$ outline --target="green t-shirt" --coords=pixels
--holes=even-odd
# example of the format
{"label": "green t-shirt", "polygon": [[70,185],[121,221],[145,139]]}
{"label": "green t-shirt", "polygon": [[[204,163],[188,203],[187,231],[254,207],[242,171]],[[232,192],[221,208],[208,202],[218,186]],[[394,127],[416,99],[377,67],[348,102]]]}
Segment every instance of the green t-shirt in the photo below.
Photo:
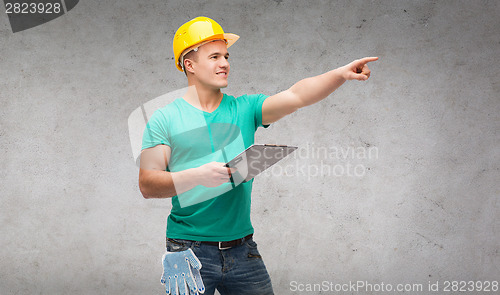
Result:
{"label": "green t-shirt", "polygon": [[[227,162],[254,143],[254,135],[258,127],[268,127],[262,125],[262,103],[268,97],[264,95],[244,95],[237,98],[224,94],[220,104],[212,113],[205,112],[193,106],[183,99],[179,98],[154,113],[147,124],[143,136],[142,150],[161,144],[168,145],[171,149],[171,157],[166,171],[175,172],[197,167],[210,162]],[[241,238],[253,232],[250,216],[251,193],[253,180],[245,183],[226,183],[213,189],[199,185],[188,191],[172,198],[172,208],[167,221],[167,234],[168,238],[202,241],[227,241]]]}

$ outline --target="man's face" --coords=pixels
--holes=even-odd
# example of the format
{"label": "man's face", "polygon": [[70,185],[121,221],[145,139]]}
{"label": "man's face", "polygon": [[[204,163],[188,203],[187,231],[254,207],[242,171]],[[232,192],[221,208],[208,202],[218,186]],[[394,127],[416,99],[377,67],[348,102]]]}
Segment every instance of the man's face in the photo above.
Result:
{"label": "man's face", "polygon": [[218,40],[203,45],[198,49],[196,61],[193,59],[193,67],[197,80],[208,87],[218,89],[227,87],[228,83],[228,77],[230,66],[228,61],[229,55],[225,42]]}

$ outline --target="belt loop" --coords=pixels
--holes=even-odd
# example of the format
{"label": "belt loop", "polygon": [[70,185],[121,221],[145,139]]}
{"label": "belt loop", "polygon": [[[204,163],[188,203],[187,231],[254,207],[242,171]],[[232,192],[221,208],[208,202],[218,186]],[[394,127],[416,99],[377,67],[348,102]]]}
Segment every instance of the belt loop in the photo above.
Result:
{"label": "belt loop", "polygon": [[195,247],[199,248],[201,243],[201,241],[195,241],[194,244]]}

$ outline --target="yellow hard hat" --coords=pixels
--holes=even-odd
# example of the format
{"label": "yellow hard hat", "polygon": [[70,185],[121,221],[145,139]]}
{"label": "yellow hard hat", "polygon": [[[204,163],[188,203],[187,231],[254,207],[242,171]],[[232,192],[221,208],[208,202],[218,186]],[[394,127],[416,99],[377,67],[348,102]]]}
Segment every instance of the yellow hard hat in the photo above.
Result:
{"label": "yellow hard hat", "polygon": [[208,41],[220,39],[225,40],[228,48],[238,40],[240,36],[233,34],[225,33],[220,25],[210,18],[201,16],[187,22],[180,27],[175,34],[173,41],[173,48],[176,67],[181,71],[183,71],[183,67],[181,63],[180,58],[185,50],[192,49],[197,45],[204,43]]}

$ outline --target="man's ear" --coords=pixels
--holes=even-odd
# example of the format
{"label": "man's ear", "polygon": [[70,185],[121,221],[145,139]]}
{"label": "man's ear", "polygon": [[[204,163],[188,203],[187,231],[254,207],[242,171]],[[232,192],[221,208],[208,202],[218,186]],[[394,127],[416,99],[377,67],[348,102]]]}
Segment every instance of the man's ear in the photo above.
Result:
{"label": "man's ear", "polygon": [[186,72],[194,73],[193,62],[193,61],[189,59],[185,59],[184,62],[184,68]]}

